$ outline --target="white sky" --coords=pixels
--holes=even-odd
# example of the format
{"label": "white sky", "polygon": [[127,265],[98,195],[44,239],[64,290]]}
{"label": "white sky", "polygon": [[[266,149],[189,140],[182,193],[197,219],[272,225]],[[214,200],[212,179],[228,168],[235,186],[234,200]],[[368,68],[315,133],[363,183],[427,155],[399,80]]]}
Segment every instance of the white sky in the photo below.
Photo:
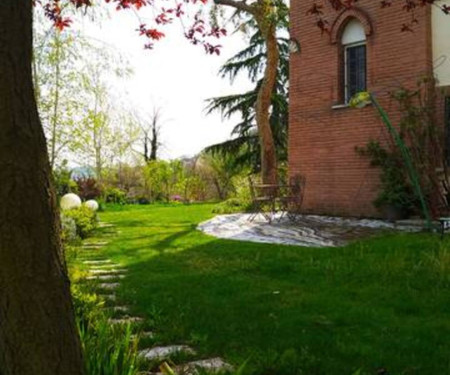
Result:
{"label": "white sky", "polygon": [[[143,46],[148,41],[136,32],[139,22],[135,14],[128,11],[113,12],[111,18],[103,21],[101,26],[94,24],[84,17],[82,22],[84,33],[115,48],[129,60],[134,73],[132,77],[118,84],[112,75],[111,82],[117,88],[114,96],[119,97],[126,108],[143,113],[152,113],[153,106],[161,107],[165,121],[162,131],[162,141],[164,145],[161,156],[165,158],[174,158],[187,155],[194,155],[209,145],[228,139],[232,128],[238,119],[231,120],[222,120],[219,113],[206,116],[204,112],[206,98],[241,92],[252,87],[245,76],[237,80],[231,85],[228,79],[223,79],[218,76],[219,67],[230,57],[245,46],[243,36],[237,34],[222,38],[217,42],[223,45],[221,56],[206,55],[202,46],[193,46],[184,38],[181,26],[178,22],[161,29],[168,36],[156,43],[154,50],[144,50]],[[231,24],[228,31],[232,31]]]}

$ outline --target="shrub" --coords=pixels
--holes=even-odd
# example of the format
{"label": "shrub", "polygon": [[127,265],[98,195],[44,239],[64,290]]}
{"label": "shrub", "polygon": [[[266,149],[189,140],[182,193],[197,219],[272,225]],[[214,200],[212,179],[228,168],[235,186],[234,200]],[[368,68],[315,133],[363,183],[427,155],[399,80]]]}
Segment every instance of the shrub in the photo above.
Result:
{"label": "shrub", "polygon": [[408,177],[403,164],[402,156],[397,149],[390,150],[382,147],[380,143],[372,140],[363,148],[357,147],[356,151],[361,155],[369,158],[372,167],[377,167],[381,169],[381,173],[380,177],[381,183],[381,188],[379,193],[374,202],[374,206],[380,209],[386,206],[392,206],[410,212],[417,206],[418,202],[412,189],[409,183]]}
{"label": "shrub", "polygon": [[246,201],[242,200],[238,198],[231,198],[227,200],[218,204],[214,207],[212,212],[218,214],[228,214],[248,211],[250,204]]}
{"label": "shrub", "polygon": [[77,209],[70,210],[64,211],[65,216],[74,220],[76,225],[77,233],[81,238],[85,238],[89,236],[92,231],[97,227],[97,218],[96,213],[84,205]]}
{"label": "shrub", "polygon": [[96,179],[90,177],[88,178],[80,178],[76,180],[76,182],[78,186],[78,195],[84,200],[89,200],[98,198],[101,194],[101,191],[97,183]]}
{"label": "shrub", "polygon": [[105,189],[104,194],[104,198],[106,203],[125,204],[126,202],[126,192],[118,188],[114,187],[109,187]]}
{"label": "shrub", "polygon": [[61,214],[61,238],[63,242],[63,243],[68,244],[72,243],[76,241],[78,237],[77,232],[77,228],[76,223],[73,217],[66,216],[65,214]]}

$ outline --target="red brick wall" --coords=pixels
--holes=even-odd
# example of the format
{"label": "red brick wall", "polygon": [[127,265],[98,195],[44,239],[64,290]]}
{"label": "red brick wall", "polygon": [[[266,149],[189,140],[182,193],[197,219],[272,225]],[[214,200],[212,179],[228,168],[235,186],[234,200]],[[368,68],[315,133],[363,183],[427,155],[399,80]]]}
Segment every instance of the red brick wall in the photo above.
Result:
{"label": "red brick wall", "polygon": [[[304,207],[306,211],[321,214],[360,216],[380,216],[372,203],[377,194],[379,186],[379,170],[369,167],[369,162],[355,152],[355,146],[363,146],[371,139],[387,141],[387,133],[373,106],[360,110],[347,108],[331,109],[339,100],[340,45],[332,42],[330,35],[322,34],[316,26],[314,17],[306,14],[314,0],[293,0],[291,4],[291,35],[301,43],[301,53],[291,55],[289,167],[290,175],[301,174],[306,177],[306,189]],[[414,87],[417,77],[431,73],[431,23],[430,10],[424,8],[418,11],[419,24],[415,26],[414,33],[401,32],[402,24],[410,20],[410,15],[401,10],[401,3],[397,2],[390,8],[382,10],[378,0],[359,0],[358,9],[365,14],[372,27],[372,34],[367,37],[368,89],[376,94],[379,100],[394,121],[399,118],[395,103],[389,97],[388,92],[401,86]],[[329,25],[333,24],[340,14],[330,9],[326,9]]]}

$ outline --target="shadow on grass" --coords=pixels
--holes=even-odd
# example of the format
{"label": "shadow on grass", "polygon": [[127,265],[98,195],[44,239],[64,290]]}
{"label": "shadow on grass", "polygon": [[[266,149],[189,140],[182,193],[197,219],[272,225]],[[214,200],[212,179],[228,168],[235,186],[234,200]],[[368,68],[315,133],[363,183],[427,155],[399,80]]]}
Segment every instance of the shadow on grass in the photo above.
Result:
{"label": "shadow on grass", "polygon": [[[316,249],[221,240],[205,241],[205,236],[196,232],[194,224],[148,245],[149,252],[156,250],[159,255],[128,263],[129,272],[121,290],[122,297],[135,305],[139,312],[154,319],[154,312],[159,310],[160,326],[156,327],[162,343],[188,342],[194,345],[205,355],[220,355],[237,364],[251,358],[249,365],[255,374],[350,374],[359,367],[372,374],[379,367],[385,367],[393,373],[421,374],[445,374],[449,367],[450,325],[448,318],[450,294],[450,258],[447,240],[442,243],[427,235],[395,235],[358,242],[343,248]],[[185,248],[175,253],[166,251],[185,239]],[[126,251],[125,256],[134,255]]]}

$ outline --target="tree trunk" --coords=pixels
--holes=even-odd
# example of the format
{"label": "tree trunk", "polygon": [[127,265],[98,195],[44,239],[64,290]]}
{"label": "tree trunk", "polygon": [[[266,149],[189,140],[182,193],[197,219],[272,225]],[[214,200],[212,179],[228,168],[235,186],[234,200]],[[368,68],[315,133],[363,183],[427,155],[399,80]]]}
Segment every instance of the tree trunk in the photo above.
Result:
{"label": "tree trunk", "polygon": [[5,375],[82,375],[84,371],[80,344],[75,323],[68,279],[59,236],[59,220],[55,196],[50,180],[50,170],[44,134],[38,116],[32,82],[31,66],[32,48],[32,0],[0,0],[0,215],[0,374]]}
{"label": "tree trunk", "polygon": [[272,95],[276,84],[277,72],[279,61],[279,49],[276,37],[276,27],[272,24],[267,25],[267,21],[263,14],[262,19],[257,19],[258,25],[265,40],[267,51],[267,61],[262,84],[259,90],[256,105],[256,122],[258,127],[261,149],[261,171],[263,184],[276,184],[278,181],[277,166],[277,157],[275,144],[272,131],[270,124],[270,111]]}
{"label": "tree trunk", "polygon": [[156,118],[155,117],[152,127],[152,132],[151,147],[150,160],[155,161],[157,160],[158,146],[159,142],[158,137],[158,131],[156,122]]}
{"label": "tree trunk", "polygon": [[259,0],[253,4],[249,4],[244,0],[214,0],[215,4],[223,5],[235,8],[240,11],[246,12],[254,17],[263,37],[264,37],[267,50],[267,61],[263,81],[258,94],[255,111],[261,149],[261,175],[263,184],[276,184],[278,181],[276,148],[270,124],[270,111],[272,95],[276,84],[277,72],[279,61],[279,49],[276,37],[276,22],[271,19],[270,9],[267,9],[267,1]]}

